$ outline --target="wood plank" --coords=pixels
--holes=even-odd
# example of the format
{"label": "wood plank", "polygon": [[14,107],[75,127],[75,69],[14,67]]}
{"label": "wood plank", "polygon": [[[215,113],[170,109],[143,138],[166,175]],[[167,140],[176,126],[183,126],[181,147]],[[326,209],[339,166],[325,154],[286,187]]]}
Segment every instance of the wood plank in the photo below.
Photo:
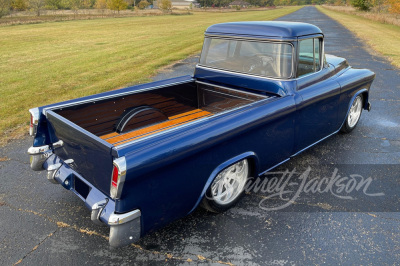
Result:
{"label": "wood plank", "polygon": [[111,144],[117,146],[127,142],[157,133],[163,131],[167,129],[173,128],[192,121],[205,117],[212,115],[212,113],[199,109],[194,110],[177,115],[169,117],[169,120],[161,123],[156,124],[151,126],[136,130],[123,134],[119,134],[115,132],[101,136],[99,137],[104,140],[105,140]]}

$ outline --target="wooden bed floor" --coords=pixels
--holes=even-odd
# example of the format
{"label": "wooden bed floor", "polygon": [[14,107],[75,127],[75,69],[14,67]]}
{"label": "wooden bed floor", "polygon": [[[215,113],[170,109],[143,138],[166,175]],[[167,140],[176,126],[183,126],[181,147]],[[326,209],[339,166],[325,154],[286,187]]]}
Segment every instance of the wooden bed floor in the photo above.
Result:
{"label": "wooden bed floor", "polygon": [[169,117],[169,120],[164,122],[152,125],[147,127],[121,134],[115,132],[101,136],[100,138],[115,146],[116,146],[144,137],[172,128],[197,120],[201,118],[207,117],[212,115],[212,113],[199,109],[194,110],[177,115]]}

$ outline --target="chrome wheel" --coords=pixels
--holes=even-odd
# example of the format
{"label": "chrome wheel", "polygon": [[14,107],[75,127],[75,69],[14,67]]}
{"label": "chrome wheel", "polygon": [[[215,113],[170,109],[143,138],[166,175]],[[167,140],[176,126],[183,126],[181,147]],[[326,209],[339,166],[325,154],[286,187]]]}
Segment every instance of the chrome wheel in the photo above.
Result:
{"label": "chrome wheel", "polygon": [[249,172],[249,168],[247,159],[245,159],[227,168],[220,172],[211,185],[211,196],[210,200],[212,200],[216,203],[220,205],[227,205],[234,201],[243,191],[248,177]]}
{"label": "chrome wheel", "polygon": [[349,111],[349,112],[347,120],[348,126],[351,128],[355,127],[361,115],[362,109],[362,99],[360,95],[356,97]]}

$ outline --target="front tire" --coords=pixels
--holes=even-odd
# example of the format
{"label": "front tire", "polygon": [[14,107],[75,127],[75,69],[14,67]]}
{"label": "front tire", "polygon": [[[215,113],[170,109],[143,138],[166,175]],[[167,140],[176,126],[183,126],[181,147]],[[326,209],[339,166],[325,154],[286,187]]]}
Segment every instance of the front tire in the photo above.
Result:
{"label": "front tire", "polygon": [[249,176],[249,164],[247,159],[244,159],[228,167],[223,170],[216,176],[214,180],[210,186],[207,190],[205,196],[202,201],[201,206],[207,210],[212,212],[219,213],[223,212],[236,205],[239,200],[243,196],[246,182]]}
{"label": "front tire", "polygon": [[351,106],[345,121],[341,129],[341,132],[345,133],[349,133],[350,132],[355,128],[358,123],[361,116],[362,110],[363,101],[363,97],[360,93],[354,100]]}

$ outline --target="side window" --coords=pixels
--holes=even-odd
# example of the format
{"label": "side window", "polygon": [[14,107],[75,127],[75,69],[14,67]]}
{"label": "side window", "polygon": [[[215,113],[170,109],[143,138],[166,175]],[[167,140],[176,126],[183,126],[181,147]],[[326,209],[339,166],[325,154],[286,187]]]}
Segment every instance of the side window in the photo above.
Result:
{"label": "side window", "polygon": [[303,40],[299,42],[299,57],[297,73],[297,77],[298,77],[319,71],[321,67],[321,52],[322,38],[314,38],[310,39]]}

